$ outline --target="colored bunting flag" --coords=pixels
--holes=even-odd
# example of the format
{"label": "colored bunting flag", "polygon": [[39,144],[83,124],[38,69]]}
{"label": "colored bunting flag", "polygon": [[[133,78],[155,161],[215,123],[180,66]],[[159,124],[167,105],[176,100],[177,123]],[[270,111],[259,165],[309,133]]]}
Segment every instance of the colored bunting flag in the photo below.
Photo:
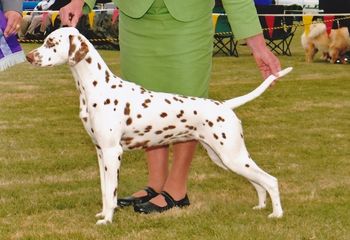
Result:
{"label": "colored bunting flag", "polygon": [[90,27],[93,28],[94,19],[95,13],[96,12],[93,11],[89,12],[88,16]]}
{"label": "colored bunting flag", "polygon": [[213,14],[212,16],[213,22],[213,26],[215,30],[217,22],[219,15],[218,14]]}
{"label": "colored bunting flag", "polygon": [[308,35],[310,31],[310,26],[312,23],[313,16],[311,15],[304,15],[303,17],[304,31],[306,36],[308,36]]}
{"label": "colored bunting flag", "polygon": [[265,16],[265,20],[268,27],[269,35],[272,38],[273,33],[274,29],[274,23],[275,17],[273,16]]}
{"label": "colored bunting flag", "polygon": [[333,25],[333,21],[335,17],[335,16],[324,16],[324,22],[326,26],[328,36],[330,33]]}
{"label": "colored bunting flag", "polygon": [[112,23],[113,25],[116,21],[119,15],[119,11],[116,7],[116,9],[114,9],[112,17]]}

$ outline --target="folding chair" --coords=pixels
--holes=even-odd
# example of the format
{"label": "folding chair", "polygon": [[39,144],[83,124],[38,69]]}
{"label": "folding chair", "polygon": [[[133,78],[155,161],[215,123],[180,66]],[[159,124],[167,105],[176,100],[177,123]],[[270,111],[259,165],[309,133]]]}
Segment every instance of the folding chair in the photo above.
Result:
{"label": "folding chair", "polygon": [[215,26],[214,41],[214,52],[213,54],[214,56],[220,52],[225,54],[229,56],[233,56],[238,57],[237,45],[238,41],[235,40],[230,26],[226,15],[219,15]]}
{"label": "folding chair", "polygon": [[[296,26],[293,25],[293,16],[258,16],[263,30],[264,37],[267,45],[270,47],[271,51],[277,53],[275,54],[291,56],[290,46],[296,30]],[[270,6],[256,6],[259,14],[284,14],[284,6],[276,5],[272,5]],[[273,24],[268,24],[267,20],[268,21],[273,21]]]}

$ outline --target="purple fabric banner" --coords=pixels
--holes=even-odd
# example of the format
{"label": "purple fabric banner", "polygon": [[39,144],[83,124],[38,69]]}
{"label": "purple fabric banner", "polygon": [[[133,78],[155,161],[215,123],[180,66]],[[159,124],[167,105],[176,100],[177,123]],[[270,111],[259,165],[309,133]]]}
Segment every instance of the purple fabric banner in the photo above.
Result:
{"label": "purple fabric banner", "polygon": [[20,45],[17,40],[17,39],[16,35],[12,35],[6,38],[3,33],[5,31],[6,25],[7,23],[6,18],[1,10],[0,11],[0,71],[2,71],[8,68],[9,67],[22,62],[25,60],[24,54]]}

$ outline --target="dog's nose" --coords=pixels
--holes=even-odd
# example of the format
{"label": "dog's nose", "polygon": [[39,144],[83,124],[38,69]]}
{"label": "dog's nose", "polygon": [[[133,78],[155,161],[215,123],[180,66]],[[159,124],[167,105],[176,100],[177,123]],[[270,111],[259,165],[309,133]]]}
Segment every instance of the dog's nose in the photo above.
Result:
{"label": "dog's nose", "polygon": [[30,63],[32,63],[34,60],[34,54],[35,53],[31,52],[27,54],[26,57],[27,61]]}

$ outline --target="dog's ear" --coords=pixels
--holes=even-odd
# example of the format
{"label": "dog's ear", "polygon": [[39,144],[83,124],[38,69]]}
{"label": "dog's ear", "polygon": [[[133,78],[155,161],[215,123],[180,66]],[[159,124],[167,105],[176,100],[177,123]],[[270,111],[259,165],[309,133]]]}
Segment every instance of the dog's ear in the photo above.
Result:
{"label": "dog's ear", "polygon": [[89,50],[88,46],[84,40],[79,36],[79,37],[73,35],[69,35],[69,42],[68,61],[69,65],[73,66],[78,63],[85,58]]}

